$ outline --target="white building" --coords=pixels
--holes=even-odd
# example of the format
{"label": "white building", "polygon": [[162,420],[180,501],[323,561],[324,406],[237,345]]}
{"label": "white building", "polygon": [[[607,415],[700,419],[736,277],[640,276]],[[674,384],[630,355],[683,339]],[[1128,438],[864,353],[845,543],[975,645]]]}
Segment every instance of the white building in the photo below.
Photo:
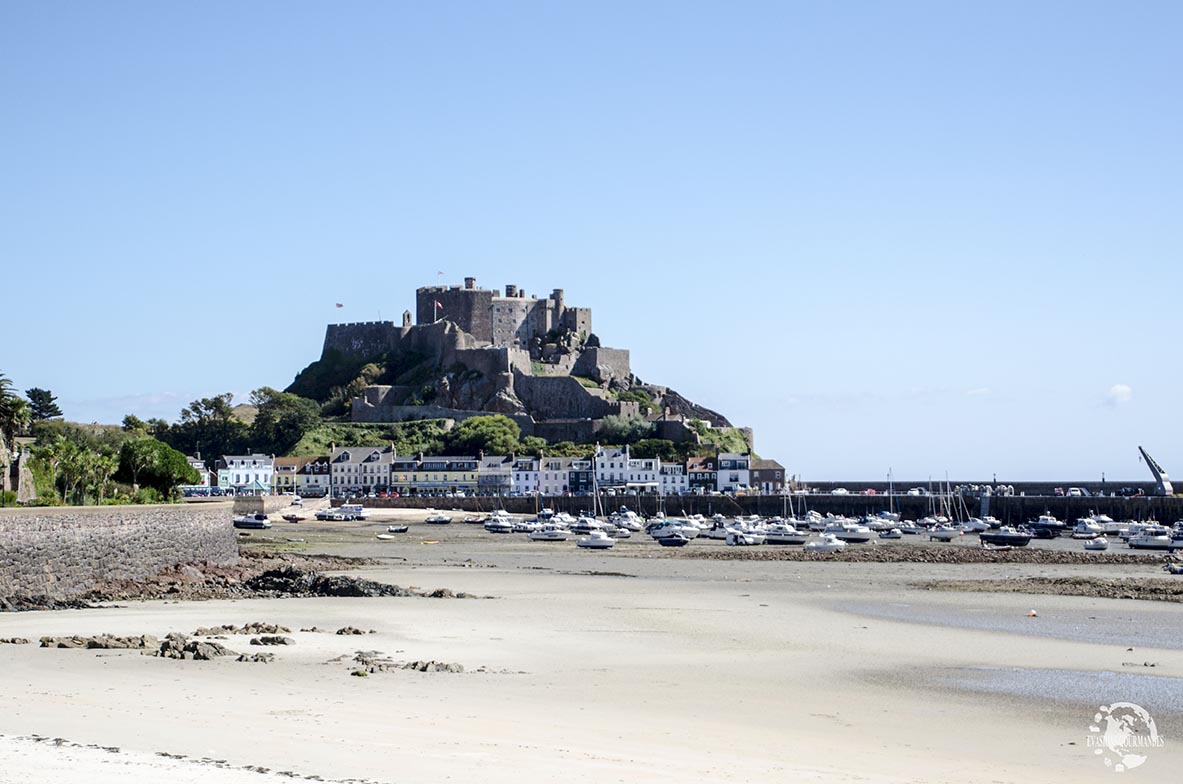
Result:
{"label": "white building", "polygon": [[328,456],[319,456],[306,462],[297,472],[296,480],[297,484],[297,495],[309,497],[323,497],[328,495],[329,491],[330,469],[330,461]]}
{"label": "white building", "polygon": [[619,488],[623,489],[629,480],[629,451],[627,445],[621,448],[604,448],[597,446],[595,453],[595,471],[597,484],[600,490]]}
{"label": "white building", "polygon": [[366,493],[389,488],[391,480],[391,464],[397,455],[393,445],[382,447],[337,447],[333,444],[329,458],[332,494],[336,497],[351,493]]}
{"label": "white building", "polygon": [[195,486],[208,487],[217,479],[211,473],[198,453],[196,456],[186,456],[188,464],[199,474],[199,480]]}
{"label": "white building", "polygon": [[673,463],[661,462],[660,467],[660,474],[661,480],[659,492],[663,495],[681,495],[689,492],[688,477],[685,464],[681,463]]}
{"label": "white building", "polygon": [[274,456],[257,454],[235,456],[229,455],[220,457],[216,464],[218,486],[223,489],[232,489],[235,494],[266,495],[270,493],[274,466]]}
{"label": "white building", "polygon": [[717,491],[731,493],[748,489],[750,485],[750,454],[720,453],[718,457],[717,482]]}
{"label": "white building", "polygon": [[660,476],[661,462],[658,458],[629,458],[628,463],[628,475],[627,484],[630,489],[634,489],[639,493],[657,493],[660,488]]}
{"label": "white building", "polygon": [[513,464],[511,492],[514,495],[533,495],[539,493],[539,461],[534,458],[516,458]]}
{"label": "white building", "polygon": [[538,475],[539,491],[542,496],[561,496],[567,494],[570,490],[570,482],[569,475],[572,459],[568,457],[544,457],[539,460]]}

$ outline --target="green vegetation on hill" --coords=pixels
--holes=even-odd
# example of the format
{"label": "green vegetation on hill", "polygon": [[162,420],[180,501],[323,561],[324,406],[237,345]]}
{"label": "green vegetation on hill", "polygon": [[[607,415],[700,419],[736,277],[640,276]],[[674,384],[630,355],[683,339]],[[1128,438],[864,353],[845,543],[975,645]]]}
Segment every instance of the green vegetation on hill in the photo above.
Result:
{"label": "green vegetation on hill", "polygon": [[399,454],[413,454],[420,452],[438,454],[443,444],[446,432],[443,426],[444,420],[427,419],[423,420],[394,423],[373,424],[334,422],[322,422],[306,431],[301,439],[287,452],[292,455],[305,456],[328,454],[330,445],[334,443],[341,446],[386,446],[393,443]]}

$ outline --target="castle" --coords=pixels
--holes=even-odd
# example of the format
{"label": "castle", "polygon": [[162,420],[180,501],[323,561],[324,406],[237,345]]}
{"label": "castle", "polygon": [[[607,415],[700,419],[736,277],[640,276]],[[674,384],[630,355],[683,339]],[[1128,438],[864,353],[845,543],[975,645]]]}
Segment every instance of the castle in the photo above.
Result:
{"label": "castle", "polygon": [[357,422],[384,422],[437,417],[460,419],[483,413],[502,413],[516,420],[524,432],[553,440],[587,440],[593,438],[597,421],[611,415],[638,415],[638,402],[617,400],[616,390],[627,388],[633,379],[628,350],[604,348],[592,331],[592,309],[566,306],[563,289],[556,289],[546,298],[529,297],[517,285],[507,285],[505,291],[477,288],[475,278],[467,277],[463,286],[429,286],[416,289],[416,324],[407,310],[400,325],[387,321],[328,325],[321,359],[333,353],[365,362],[384,356],[403,367],[429,365],[434,369],[429,384],[407,383],[369,386],[351,402],[351,417]]}

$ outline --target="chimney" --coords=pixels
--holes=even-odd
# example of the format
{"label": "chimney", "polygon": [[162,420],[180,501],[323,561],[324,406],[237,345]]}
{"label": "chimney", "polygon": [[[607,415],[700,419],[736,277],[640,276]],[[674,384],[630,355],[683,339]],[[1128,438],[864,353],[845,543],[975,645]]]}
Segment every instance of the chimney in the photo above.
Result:
{"label": "chimney", "polygon": [[476,281],[475,277],[466,277],[464,280],[464,289],[471,290],[475,289],[475,285]]}

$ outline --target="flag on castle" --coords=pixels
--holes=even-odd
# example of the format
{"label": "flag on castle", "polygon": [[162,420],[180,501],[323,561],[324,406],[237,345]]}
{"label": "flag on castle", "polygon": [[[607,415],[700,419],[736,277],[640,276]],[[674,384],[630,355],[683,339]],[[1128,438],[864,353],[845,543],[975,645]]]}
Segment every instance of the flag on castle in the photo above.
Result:
{"label": "flag on castle", "polygon": [[344,307],[343,303],[335,303],[336,308],[342,308]]}
{"label": "flag on castle", "polygon": [[443,308],[443,306],[438,300],[434,303],[436,308]]}

